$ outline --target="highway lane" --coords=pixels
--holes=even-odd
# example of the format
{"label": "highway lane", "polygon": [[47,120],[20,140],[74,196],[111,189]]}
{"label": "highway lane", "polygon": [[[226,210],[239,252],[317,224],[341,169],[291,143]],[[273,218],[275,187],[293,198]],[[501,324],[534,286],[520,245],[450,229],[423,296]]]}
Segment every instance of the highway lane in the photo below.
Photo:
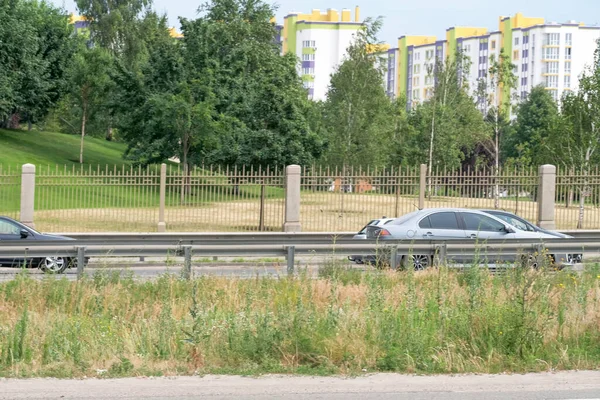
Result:
{"label": "highway lane", "polygon": [[[216,260],[210,259],[193,260],[193,276],[223,276],[245,278],[287,276],[287,262],[283,259],[238,258],[224,257]],[[91,276],[100,273],[120,273],[124,275],[131,275],[134,279],[145,280],[154,279],[167,274],[180,275],[183,267],[183,258],[173,258],[167,259],[158,257],[156,258],[146,258],[142,261],[138,258],[105,258],[91,259],[89,265],[85,271],[86,275]],[[295,269],[296,273],[305,273],[312,277],[317,277],[319,268],[332,263],[361,271],[368,271],[373,270],[372,266],[354,264],[341,257],[310,256],[296,258]],[[47,275],[37,268],[25,269],[0,267],[0,282],[14,279],[21,272],[25,272],[35,279],[42,279]],[[61,275],[70,280],[77,280],[76,269],[71,268]],[[574,266],[574,271],[582,271],[583,265]]]}
{"label": "highway lane", "polygon": [[469,375],[454,375],[418,376],[391,374],[376,374],[351,378],[337,377],[269,376],[255,378],[251,377],[224,376],[106,379],[63,380],[51,379],[0,379],[0,399],[30,400],[53,399],[188,399],[237,399],[270,400],[282,398],[296,400],[320,399],[347,400],[432,400],[521,400],[540,399],[551,400],[600,399],[600,371],[581,371],[533,374]]}

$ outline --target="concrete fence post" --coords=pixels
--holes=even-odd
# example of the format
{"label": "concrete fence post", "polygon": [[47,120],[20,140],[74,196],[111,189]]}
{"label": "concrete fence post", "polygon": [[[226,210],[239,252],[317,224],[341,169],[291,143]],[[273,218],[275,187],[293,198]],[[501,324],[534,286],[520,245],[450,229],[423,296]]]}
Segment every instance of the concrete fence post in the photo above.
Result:
{"label": "concrete fence post", "polygon": [[297,165],[291,165],[286,167],[286,176],[285,183],[286,181],[285,202],[285,218],[283,228],[284,232],[301,232],[300,213],[300,197],[301,175],[301,167]]}
{"label": "concrete fence post", "polygon": [[21,185],[21,196],[20,221],[24,224],[35,229],[34,218],[35,182],[36,167],[32,164],[25,164],[22,166]]}
{"label": "concrete fence post", "polygon": [[556,167],[553,165],[543,165],[539,167],[539,171],[538,204],[538,218],[537,223],[540,228],[552,230],[556,228],[555,221],[555,201],[556,179]]}
{"label": "concrete fence post", "polygon": [[159,217],[157,231],[160,232],[166,232],[165,211],[166,184],[166,163],[161,164],[160,175],[159,211]]}
{"label": "concrete fence post", "polygon": [[424,209],[425,207],[424,203],[425,203],[426,180],[427,178],[427,166],[426,164],[422,164],[420,165],[419,188],[419,201],[418,208],[420,209]]}

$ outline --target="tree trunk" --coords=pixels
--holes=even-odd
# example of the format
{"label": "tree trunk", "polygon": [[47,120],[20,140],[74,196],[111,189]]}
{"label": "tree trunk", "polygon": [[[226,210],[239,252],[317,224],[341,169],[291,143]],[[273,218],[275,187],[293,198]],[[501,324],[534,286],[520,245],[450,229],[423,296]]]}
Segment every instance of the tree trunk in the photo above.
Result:
{"label": "tree trunk", "polygon": [[110,124],[107,129],[107,131],[105,139],[108,141],[112,141],[113,139],[113,129],[111,124]]}
{"label": "tree trunk", "polygon": [[499,208],[499,186],[498,182],[499,176],[499,133],[498,121],[499,117],[499,109],[497,109],[496,114],[495,138],[495,148],[494,179],[494,208],[497,209]]}
{"label": "tree trunk", "polygon": [[28,120],[28,131],[31,131],[32,129],[32,124],[31,120]]}
{"label": "tree trunk", "polygon": [[81,129],[81,137],[80,150],[79,163],[82,164],[83,162],[84,140],[85,135],[86,117],[87,109],[87,105],[84,101],[83,106],[82,118]]}

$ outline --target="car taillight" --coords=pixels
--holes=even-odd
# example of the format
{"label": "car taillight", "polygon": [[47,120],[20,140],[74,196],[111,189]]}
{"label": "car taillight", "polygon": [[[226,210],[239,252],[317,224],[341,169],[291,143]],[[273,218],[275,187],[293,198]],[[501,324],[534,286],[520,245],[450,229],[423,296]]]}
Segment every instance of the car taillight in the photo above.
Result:
{"label": "car taillight", "polygon": [[388,230],[384,229],[381,229],[378,234],[378,236],[391,236],[391,234]]}

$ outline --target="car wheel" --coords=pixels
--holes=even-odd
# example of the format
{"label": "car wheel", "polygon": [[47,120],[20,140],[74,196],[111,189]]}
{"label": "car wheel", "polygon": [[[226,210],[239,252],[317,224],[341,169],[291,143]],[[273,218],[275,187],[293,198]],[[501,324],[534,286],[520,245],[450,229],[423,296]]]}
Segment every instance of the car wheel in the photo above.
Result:
{"label": "car wheel", "polygon": [[63,272],[69,265],[71,261],[69,258],[59,257],[45,257],[40,261],[39,268],[45,272],[59,274]]}
{"label": "car wheel", "polygon": [[430,256],[426,255],[414,255],[410,256],[405,256],[406,261],[405,262],[405,266],[408,267],[412,266],[415,271],[419,271],[427,269],[431,264],[431,260]]}

